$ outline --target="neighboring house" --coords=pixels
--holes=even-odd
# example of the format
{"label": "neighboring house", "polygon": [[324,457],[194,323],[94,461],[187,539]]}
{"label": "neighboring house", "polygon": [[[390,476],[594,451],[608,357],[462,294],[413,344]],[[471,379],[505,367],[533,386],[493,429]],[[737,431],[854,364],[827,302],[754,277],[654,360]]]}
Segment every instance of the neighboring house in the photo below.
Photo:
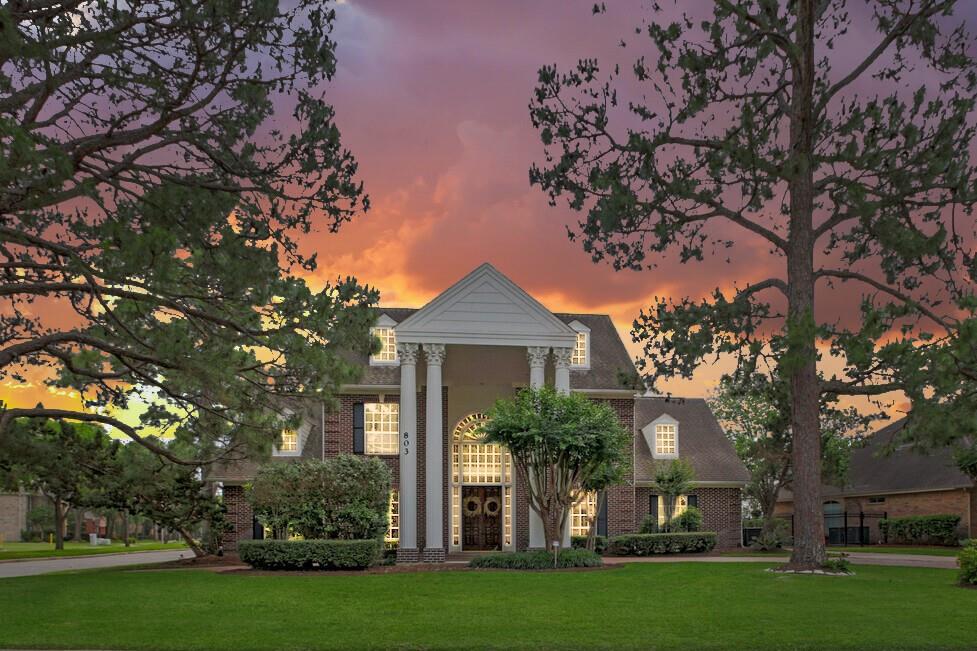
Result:
{"label": "neighboring house", "polygon": [[22,534],[27,528],[27,514],[31,507],[31,496],[23,492],[16,493],[0,493],[0,540],[11,542],[17,542],[21,540]]}
{"label": "neighboring house", "polygon": [[[957,468],[949,447],[925,453],[906,444],[900,444],[889,450],[892,443],[907,422],[903,419],[877,431],[866,440],[863,447],[853,450],[845,487],[824,486],[821,491],[827,523],[839,521],[847,511],[849,527],[854,528],[858,513],[870,513],[864,524],[871,542],[878,541],[878,515],[884,514],[891,518],[918,515],[955,514],[961,516],[961,534],[977,537],[977,491],[972,480]],[[777,513],[783,515],[793,512],[793,495],[785,491],[778,502]]]}
{"label": "neighboring house", "polygon": [[[283,461],[331,456],[343,453],[374,455],[388,463],[393,475],[390,541],[397,541],[399,560],[443,561],[448,553],[465,550],[512,550],[546,546],[541,520],[529,510],[526,494],[503,447],[483,442],[476,432],[494,402],[528,386],[553,385],[558,391],[581,393],[612,406],[627,431],[636,432],[634,482],[610,489],[606,511],[597,517],[600,534],[615,535],[634,531],[657,504],[651,498],[651,460],[689,457],[700,481],[690,498],[705,514],[704,528],[719,530],[724,547],[739,544],[740,491],[748,476],[704,402],[637,397],[633,389],[623,387],[621,377],[635,377],[635,367],[608,315],[554,314],[487,263],[482,265],[420,309],[379,308],[374,333],[384,345],[376,355],[356,358],[364,367],[361,381],[341,388],[338,409],[308,408],[299,430],[285,433],[274,457]],[[214,468],[208,478],[221,484],[233,531],[224,546],[232,550],[238,541],[263,535],[245,499],[244,487],[255,474],[256,464],[245,462]],[[595,507],[595,496],[583,496],[573,511],[564,539],[584,534]]]}

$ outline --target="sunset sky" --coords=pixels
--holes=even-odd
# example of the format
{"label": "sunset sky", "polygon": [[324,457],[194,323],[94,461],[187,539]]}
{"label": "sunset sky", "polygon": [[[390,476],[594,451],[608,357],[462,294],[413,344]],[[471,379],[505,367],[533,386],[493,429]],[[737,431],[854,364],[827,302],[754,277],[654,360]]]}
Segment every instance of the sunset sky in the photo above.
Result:
{"label": "sunset sky", "polygon": [[[569,242],[565,227],[580,217],[564,206],[551,207],[540,189],[529,186],[528,168],[542,159],[543,148],[529,118],[528,107],[541,64],[573,65],[580,58],[596,57],[606,66],[633,61],[637,44],[644,53],[651,51],[633,31],[650,13],[647,4],[638,0],[615,0],[604,15],[592,15],[593,0],[555,0],[472,2],[349,0],[337,6],[338,71],[326,97],[335,107],[344,143],[355,155],[372,208],[332,235],[324,228],[306,238],[305,247],[318,253],[319,268],[309,280],[315,286],[348,274],[382,290],[382,305],[419,307],[484,261],[490,262],[554,311],[610,314],[630,351],[639,354],[629,335],[632,319],[657,296],[696,297],[781,273],[781,261],[771,257],[763,241],[741,238],[733,252],[684,266],[674,256],[661,258],[656,269],[642,272],[616,272],[607,264],[594,264],[578,243]],[[666,381],[661,388],[676,395],[703,396],[711,390],[726,364],[701,367],[693,380]],[[860,16],[846,42],[831,55],[846,66],[876,42],[868,21]],[[43,388],[6,386],[3,397],[14,403],[68,401],[71,396],[42,396]],[[819,312],[845,314],[839,292],[819,294]],[[977,3],[965,6],[961,17],[977,32]],[[622,39],[635,39],[625,54],[618,45]],[[696,11],[705,6],[679,2],[680,7]],[[853,15],[865,10],[859,3],[850,3]]]}

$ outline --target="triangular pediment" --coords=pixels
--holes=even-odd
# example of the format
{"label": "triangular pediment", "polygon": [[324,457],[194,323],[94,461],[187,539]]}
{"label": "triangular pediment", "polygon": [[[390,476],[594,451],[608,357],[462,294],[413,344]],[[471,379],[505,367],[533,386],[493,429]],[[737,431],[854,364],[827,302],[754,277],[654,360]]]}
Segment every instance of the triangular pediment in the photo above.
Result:
{"label": "triangular pediment", "polygon": [[484,263],[395,327],[398,342],[462,344],[548,346],[568,347],[573,345],[576,336],[574,331],[527,293],[491,265]]}

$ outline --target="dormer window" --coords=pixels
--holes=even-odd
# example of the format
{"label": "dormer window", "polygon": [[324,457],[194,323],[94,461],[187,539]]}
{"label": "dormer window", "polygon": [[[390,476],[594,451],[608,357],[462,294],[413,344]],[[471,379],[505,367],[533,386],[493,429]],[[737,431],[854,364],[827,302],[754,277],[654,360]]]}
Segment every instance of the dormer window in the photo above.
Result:
{"label": "dormer window", "polygon": [[667,414],[663,414],[642,428],[642,432],[649,449],[654,458],[664,459],[677,458],[679,454],[679,422]]}
{"label": "dormer window", "polygon": [[673,423],[658,423],[655,427],[655,456],[662,457],[677,456],[677,425]]}
{"label": "dormer window", "polygon": [[396,335],[394,329],[395,322],[384,314],[378,319],[377,323],[371,330],[371,334],[380,340],[381,346],[379,351],[370,356],[370,365],[390,365],[398,363],[398,357],[396,345]]}
{"label": "dormer window", "polygon": [[579,321],[575,321],[568,325],[576,332],[576,339],[571,358],[571,368],[586,369],[590,368],[590,330]]}
{"label": "dormer window", "polygon": [[280,437],[280,441],[276,449],[276,454],[283,456],[296,455],[299,453],[299,436],[297,431],[289,428],[282,431]]}

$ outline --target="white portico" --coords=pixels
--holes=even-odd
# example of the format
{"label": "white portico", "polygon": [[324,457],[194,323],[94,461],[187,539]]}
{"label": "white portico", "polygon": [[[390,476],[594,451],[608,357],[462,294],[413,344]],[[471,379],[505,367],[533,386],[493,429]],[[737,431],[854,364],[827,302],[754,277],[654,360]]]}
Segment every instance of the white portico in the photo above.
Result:
{"label": "white portico", "polygon": [[[581,332],[566,324],[486,262],[408,318],[392,327],[400,369],[400,411],[399,487],[400,524],[398,557],[402,560],[442,561],[445,557],[445,530],[450,549],[461,549],[461,485],[467,480],[455,466],[463,452],[482,456],[494,453],[478,448],[479,442],[466,440],[466,433],[475,430],[471,423],[474,414],[453,424],[449,469],[451,481],[443,475],[446,462],[443,415],[448,411],[443,403],[444,370],[449,350],[459,347],[496,347],[500,350],[516,347],[525,350],[525,371],[521,378],[512,378],[512,386],[541,386],[545,383],[547,364],[552,352],[554,386],[558,391],[570,391],[570,369]],[[516,485],[505,453],[492,477],[482,477],[468,483],[490,485],[493,491],[464,498],[483,501],[504,514],[507,524],[499,547],[511,547],[516,514],[513,504]],[[529,546],[544,547],[543,526],[537,515],[529,510]],[[418,522],[418,474],[422,468],[424,477],[425,522]],[[425,405],[417,405],[419,383],[417,366],[423,361],[425,368]],[[418,408],[424,408],[424,432],[418,432]],[[418,436],[424,436],[424,459],[418,459]],[[424,550],[418,549],[418,528],[424,528]],[[464,375],[468,369],[460,368],[457,375]],[[450,527],[446,529],[445,517],[450,518]]]}

